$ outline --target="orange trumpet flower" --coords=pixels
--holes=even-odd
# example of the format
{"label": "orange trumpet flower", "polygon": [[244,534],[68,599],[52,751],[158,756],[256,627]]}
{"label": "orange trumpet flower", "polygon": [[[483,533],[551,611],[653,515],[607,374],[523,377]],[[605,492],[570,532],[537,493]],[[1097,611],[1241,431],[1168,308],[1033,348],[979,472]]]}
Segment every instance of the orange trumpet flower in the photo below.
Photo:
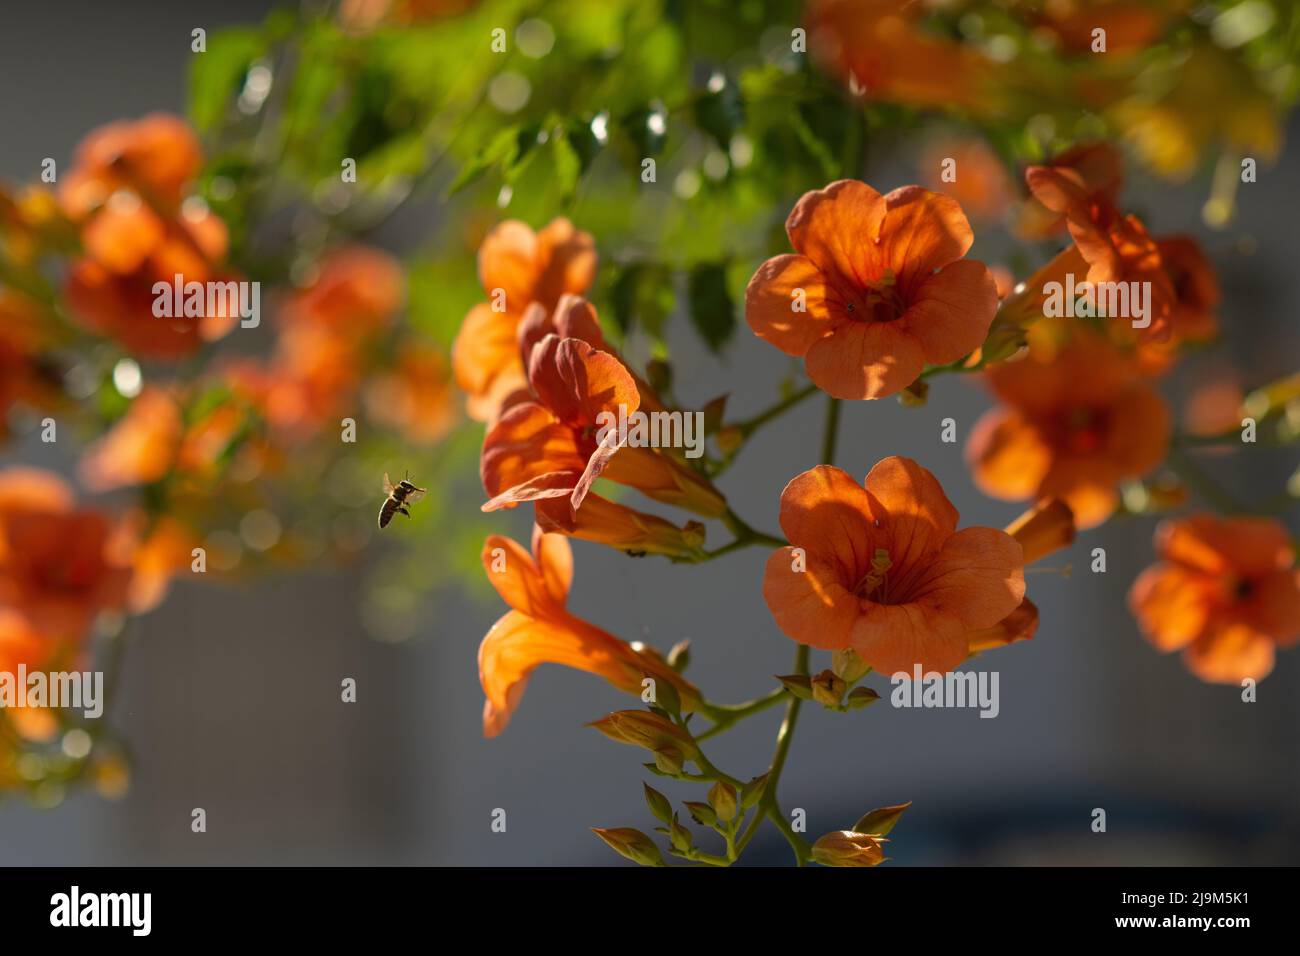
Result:
{"label": "orange trumpet flower", "polygon": [[1226,518],[1203,514],[1161,523],[1154,538],[1159,563],[1141,572],[1129,592],[1129,605],[1146,637],[1161,651],[1182,650],[1185,663],[1202,681],[1235,684],[1246,678],[1263,679],[1273,668],[1276,649],[1293,646],[1300,638],[1300,571],[1296,570],[1294,545],[1281,522],[1260,518]]}
{"label": "orange trumpet flower", "polygon": [[467,410],[474,419],[484,421],[493,418],[503,397],[525,384],[525,371],[518,354],[517,331],[528,305],[537,301],[549,314],[564,293],[585,293],[595,277],[596,253],[591,235],[577,230],[567,219],[557,218],[537,233],[519,220],[503,221],[486,236],[478,252],[478,268],[481,285],[491,301],[474,306],[465,318],[453,346],[452,359],[457,385],[468,395]]}
{"label": "orange trumpet flower", "polygon": [[564,608],[573,575],[572,553],[566,538],[534,529],[531,554],[511,539],[496,535],[487,537],[481,557],[490,582],[511,608],[489,631],[481,644],[478,657],[480,679],[486,698],[483,720],[484,735],[492,738],[504,730],[521,699],[532,671],[545,662],[560,664],[600,676],[623,692],[641,695],[646,677],[661,685],[670,685],[679,698],[683,713],[695,710],[701,700],[698,691],[652,651],[639,649],[572,615]]}
{"label": "orange trumpet flower", "polygon": [[1136,362],[1100,334],[1078,327],[1069,343],[1050,361],[1024,360],[996,365],[987,372],[987,382],[1005,405],[987,413],[975,424],[965,451],[977,485],[988,495],[1009,500],[1051,495],[1066,500],[1081,528],[1093,527],[1108,518],[1118,503],[1118,483],[1147,474],[1164,459],[1172,429],[1170,412],[1160,395],[1141,377]]}
{"label": "orange trumpet flower", "polygon": [[996,626],[1020,607],[1025,595],[1022,546],[1003,530],[975,527],[956,531],[958,514],[931,473],[910,459],[894,456],[879,461],[860,486],[843,470],[823,464],[791,480],[781,495],[780,523],[792,545],[775,551],[767,562],[763,595],[781,631],[798,642],[826,649],[852,648],[869,666],[884,673],[910,672],[917,663],[926,671],[951,671],[971,652],[971,633]]}
{"label": "orange trumpet flower", "polygon": [[754,333],[790,355],[804,358],[807,374],[821,389],[840,399],[874,399],[893,394],[912,384],[927,364],[947,364],[962,358],[983,344],[998,306],[994,277],[983,263],[963,259],[974,238],[961,207],[951,198],[913,185],[882,196],[863,182],[842,180],[803,195],[787,219],[787,234],[796,253],[772,257],[757,270],[746,291],[746,318]]}

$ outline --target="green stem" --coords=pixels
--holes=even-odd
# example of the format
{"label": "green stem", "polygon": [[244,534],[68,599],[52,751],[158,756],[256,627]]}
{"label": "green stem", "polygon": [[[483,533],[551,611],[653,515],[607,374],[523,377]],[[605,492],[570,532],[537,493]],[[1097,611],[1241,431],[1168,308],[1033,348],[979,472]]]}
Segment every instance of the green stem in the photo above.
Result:
{"label": "green stem", "polygon": [[789,693],[782,687],[754,700],[738,705],[716,705],[704,702],[701,707],[701,712],[711,720],[715,721],[715,725],[694,737],[698,742],[720,734],[743,719],[768,709],[781,702]]}
{"label": "green stem", "polygon": [[1269,512],[1243,505],[1234,498],[1206,473],[1201,468],[1194,460],[1175,444],[1171,446],[1166,463],[1187,485],[1204,498],[1218,511],[1229,514],[1265,514]]}
{"label": "green stem", "polygon": [[840,414],[841,400],[830,396],[828,405],[823,437],[821,460],[823,464],[832,464],[835,456],[839,418]]}
{"label": "green stem", "polygon": [[[778,731],[776,747],[768,774],[768,778],[759,805],[761,813],[755,814],[758,819],[765,813],[783,834],[793,850],[798,865],[802,866],[809,857],[810,851],[807,843],[794,832],[777,801],[777,790],[780,777],[785,767],[802,703],[800,698],[791,696],[787,705],[785,717]],[[808,671],[809,647],[801,644],[797,649],[793,673],[804,674]]]}

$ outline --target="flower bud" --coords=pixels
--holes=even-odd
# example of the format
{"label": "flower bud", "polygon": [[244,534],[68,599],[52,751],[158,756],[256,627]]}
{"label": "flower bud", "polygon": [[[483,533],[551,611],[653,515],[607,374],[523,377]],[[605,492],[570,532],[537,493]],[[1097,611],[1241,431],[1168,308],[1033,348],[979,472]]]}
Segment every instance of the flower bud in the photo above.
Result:
{"label": "flower bud", "polygon": [[860,819],[854,827],[854,832],[863,833],[878,837],[882,837],[888,834],[896,825],[904,811],[911,806],[911,800],[903,804],[879,808],[869,812]]}
{"label": "flower bud", "polygon": [[845,681],[830,670],[826,670],[810,678],[810,683],[812,698],[825,707],[836,709],[840,707],[843,696],[847,687]]}
{"label": "flower bud", "polygon": [[666,718],[652,712],[636,710],[615,711],[590,725],[615,741],[642,747],[651,751],[673,750],[682,758],[691,759],[697,751],[693,738]]}
{"label": "flower bud", "polygon": [[690,661],[690,640],[682,640],[674,645],[670,650],[667,657],[667,663],[673,670],[679,673],[684,672]]}
{"label": "flower bud", "polygon": [[740,803],[743,809],[749,809],[759,802],[765,789],[769,776],[765,773],[752,779],[742,787],[740,798]]}
{"label": "flower bud", "polygon": [[691,801],[685,801],[684,805],[696,823],[707,826],[714,826],[718,819],[717,813],[706,803]]}
{"label": "flower bud", "polygon": [[715,441],[720,451],[725,455],[733,453],[743,443],[745,438],[744,432],[739,426],[726,426],[719,429],[715,436]]}
{"label": "flower bud", "polygon": [[707,797],[709,804],[714,810],[721,821],[729,822],[735,817],[738,810],[737,794],[733,787],[722,781],[718,781],[710,788]]}
{"label": "flower bud", "polygon": [[844,867],[869,867],[879,865],[884,859],[882,846],[878,840],[871,835],[850,831],[834,831],[819,838],[812,847],[812,859],[823,866]]}
{"label": "flower bud", "polygon": [[780,681],[791,694],[803,700],[813,700],[813,695],[809,675],[796,674],[796,675],[777,676],[776,679]]}
{"label": "flower bud", "polygon": [[832,652],[832,671],[849,684],[853,684],[870,672],[871,668],[852,648],[843,648]]}
{"label": "flower bud", "polygon": [[670,776],[676,776],[682,773],[684,765],[683,755],[677,747],[666,746],[655,751],[655,765],[664,774]]}
{"label": "flower bud", "polygon": [[859,709],[864,708],[874,703],[880,699],[879,694],[874,690],[868,687],[859,687],[853,689],[849,694],[845,704],[850,709]]}
{"label": "flower bud", "polygon": [[643,866],[665,866],[660,850],[647,835],[633,828],[592,828],[593,832],[620,855]]}
{"label": "flower bud", "polygon": [[690,831],[680,824],[674,815],[669,825],[670,833],[670,841],[674,849],[681,853],[686,853],[692,848],[693,840]]}
{"label": "flower bud", "polygon": [[653,815],[663,823],[668,823],[672,817],[671,805],[667,798],[661,793],[643,782],[646,802]]}

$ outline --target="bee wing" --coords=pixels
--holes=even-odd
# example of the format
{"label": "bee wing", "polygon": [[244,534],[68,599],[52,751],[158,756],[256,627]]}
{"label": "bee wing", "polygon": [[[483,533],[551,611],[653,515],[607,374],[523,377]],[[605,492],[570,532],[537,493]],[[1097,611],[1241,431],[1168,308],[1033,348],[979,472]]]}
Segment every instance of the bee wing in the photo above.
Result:
{"label": "bee wing", "polygon": [[406,504],[410,504],[419,500],[427,493],[427,489],[420,489],[418,488],[408,494],[406,500]]}
{"label": "bee wing", "polygon": [[391,495],[394,490],[394,487],[390,480],[388,473],[384,473],[383,479],[385,495]]}

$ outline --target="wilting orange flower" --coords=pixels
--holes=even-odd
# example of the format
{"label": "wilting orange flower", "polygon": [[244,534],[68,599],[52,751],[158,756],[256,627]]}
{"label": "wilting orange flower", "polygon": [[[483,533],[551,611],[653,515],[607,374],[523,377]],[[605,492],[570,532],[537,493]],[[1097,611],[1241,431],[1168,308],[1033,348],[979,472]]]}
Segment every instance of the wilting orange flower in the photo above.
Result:
{"label": "wilting orange flower", "polygon": [[[560,531],[634,550],[657,550],[668,542],[659,532],[672,539],[673,554],[686,542],[679,528],[606,501],[595,503],[588,491],[597,476],[636,488],[651,498],[708,516],[725,513],[726,502],[711,484],[677,457],[653,448],[623,446],[614,424],[639,410],[640,394],[636,380],[614,355],[594,349],[587,341],[547,334],[532,349],[528,367],[532,399],[515,399],[485,436],[480,468],[484,486],[491,498],[483,507],[486,512],[528,501],[539,502],[538,519],[549,530]],[[564,501],[542,508],[541,502],[562,497]],[[628,543],[639,538],[644,547]]]}
{"label": "wilting orange flower", "polygon": [[1118,483],[1147,474],[1163,460],[1172,431],[1169,410],[1157,392],[1143,379],[1134,360],[1098,333],[1078,329],[1069,343],[1049,362],[1032,358],[993,366],[985,378],[1004,405],[987,412],[975,425],[965,451],[977,485],[989,495],[1010,501],[1048,495],[1065,499],[1081,528],[1096,526],[1110,516],[1118,502]]}
{"label": "wilting orange flower", "polygon": [[595,278],[596,254],[591,235],[577,230],[567,219],[555,219],[538,233],[515,219],[500,223],[485,237],[477,255],[480,281],[490,301],[474,306],[464,319],[453,347],[453,366],[457,384],[468,395],[467,408],[473,418],[483,421],[493,417],[502,398],[525,384],[525,371],[518,355],[517,329],[527,307],[536,301],[550,314],[564,293],[584,294]]}
{"label": "wilting orange flower", "polygon": [[84,256],[70,268],[65,292],[73,312],[90,330],[116,339],[134,354],[157,359],[177,359],[195,351],[203,340],[223,336],[239,317],[226,314],[165,318],[154,316],[155,282],[173,283],[178,274],[183,282],[233,281],[235,277],[222,267],[228,244],[226,227],[201,200],[186,198],[186,190],[199,171],[202,157],[196,136],[181,119],[157,113],[137,122],[114,122],[91,133],[78,147],[75,165],[61,183],[59,195],[65,213],[80,227]]}
{"label": "wilting orange flower", "polygon": [[490,582],[511,608],[489,631],[479,650],[479,677],[486,696],[483,721],[485,736],[494,737],[504,729],[518,705],[533,670],[542,663],[556,663],[598,675],[623,692],[641,694],[645,677],[675,689],[684,713],[694,710],[701,701],[697,690],[650,650],[640,650],[567,612],[565,605],[573,574],[572,553],[565,537],[534,530],[531,554],[510,538],[494,535],[485,542],[482,558]]}
{"label": "wilting orange flower", "polygon": [[969,632],[996,626],[1019,608],[1025,593],[1022,548],[1013,537],[997,529],[975,527],[957,531],[958,514],[933,475],[910,459],[894,456],[878,462],[862,486],[841,469],[821,465],[791,480],[781,495],[780,521],[791,546],[776,550],[767,561],[763,596],[782,632],[799,642],[826,649],[852,648],[868,664],[882,673],[911,672],[916,663],[927,671],[951,671],[970,654]]}
{"label": "wilting orange flower", "polygon": [[765,262],[750,281],[746,295],[746,318],[756,334],[788,354],[804,358],[808,376],[825,391],[838,398],[873,399],[896,393],[913,382],[927,364],[948,364],[981,346],[998,307],[995,280],[983,263],[962,259],[974,237],[959,205],[951,198],[911,185],[882,196],[863,182],[842,180],[803,195],[791,213],[785,228],[796,253],[778,256]]}
{"label": "wilting orange flower", "polygon": [[[1069,171],[1075,175],[1081,187],[1091,200],[1113,206],[1117,203],[1123,184],[1123,160],[1115,146],[1105,141],[1082,143],[1052,157],[1045,165],[1050,168]],[[1067,228],[1066,216],[1061,212],[1048,209],[1031,194],[1022,205],[1016,227],[1017,234],[1028,240],[1043,240]]]}
{"label": "wilting orange flower", "polygon": [[926,3],[906,3],[901,0],[815,0],[806,8],[806,20],[811,48],[834,75],[872,99],[900,102],[922,107],[961,108],[982,115],[998,110],[999,75],[1005,68],[980,54],[974,48],[921,29],[916,21],[927,14]]}
{"label": "wilting orange flower", "polygon": [[1204,681],[1227,683],[1266,676],[1273,668],[1276,648],[1292,647],[1300,638],[1300,572],[1296,571],[1294,546],[1284,526],[1275,520],[1259,518],[1225,518],[1204,514],[1160,523],[1154,541],[1160,562],[1142,572],[1129,590],[1129,605],[1145,634],[1156,647],[1165,652],[1181,649],[1187,666]]}
{"label": "wilting orange flower", "polygon": [[59,640],[78,640],[101,610],[124,607],[131,573],[129,565],[118,563],[109,548],[112,526],[102,514],[89,510],[76,510],[69,490],[55,475],[28,469],[10,469],[0,473],[0,607],[8,607],[24,615],[37,630]]}
{"label": "wilting orange flower", "polygon": [[433,444],[444,438],[456,421],[457,413],[453,398],[449,366],[442,350],[426,343],[408,342],[398,344],[394,367],[377,374],[366,386],[365,396],[368,413],[374,421],[396,428],[412,441],[421,444]]}
{"label": "wilting orange flower", "polygon": [[[1074,168],[1037,166],[1026,169],[1026,180],[1034,197],[1052,212],[1064,215],[1075,246],[1089,267],[1086,277],[1088,283],[1149,283],[1148,325],[1136,331],[1136,339],[1148,341],[1167,341],[1171,331],[1171,317],[1176,299],[1173,283],[1165,268],[1158,245],[1137,216],[1122,214],[1104,192],[1094,191],[1094,187]],[[1134,329],[1130,322],[1124,322],[1116,328]]]}

